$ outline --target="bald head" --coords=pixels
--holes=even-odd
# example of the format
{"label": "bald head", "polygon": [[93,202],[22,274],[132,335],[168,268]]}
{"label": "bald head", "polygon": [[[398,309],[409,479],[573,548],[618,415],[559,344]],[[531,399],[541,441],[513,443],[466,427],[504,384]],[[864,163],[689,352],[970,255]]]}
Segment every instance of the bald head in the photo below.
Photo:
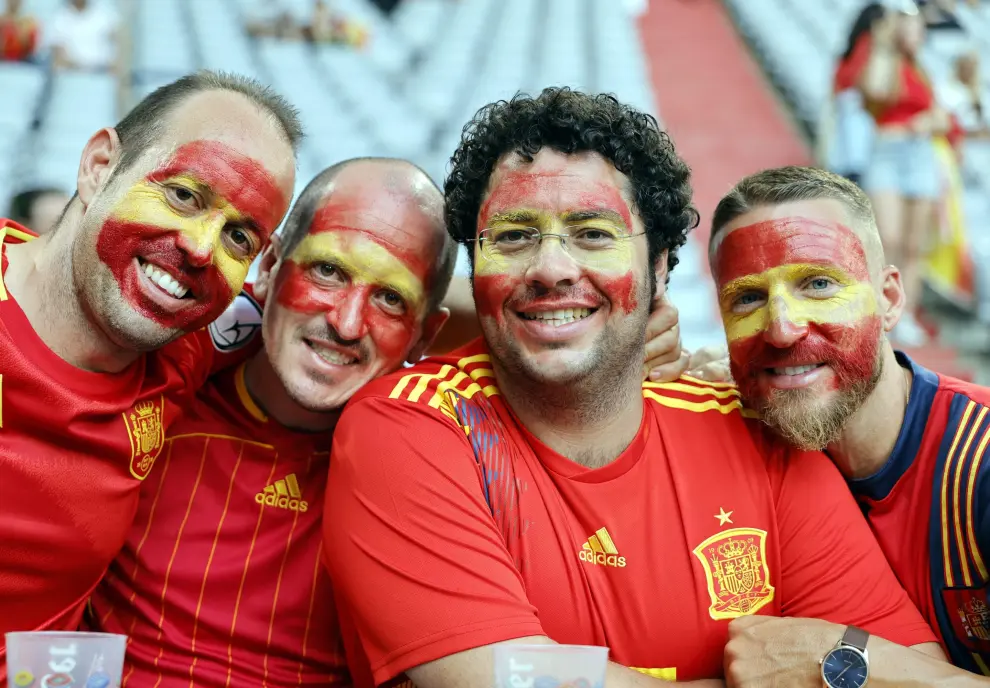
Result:
{"label": "bald head", "polygon": [[886,263],[870,200],[863,191],[847,179],[818,168],[788,166],[765,170],[744,178],[719,202],[713,217],[709,246],[709,260],[714,272],[717,264],[716,256],[727,235],[739,228],[767,221],[779,221],[788,218],[804,218],[817,225],[833,225],[848,228],[858,237],[862,245],[871,277],[877,279]]}
{"label": "bald head", "polygon": [[450,282],[456,260],[456,245],[449,237],[444,225],[442,192],[425,172],[408,161],[388,158],[358,158],[339,163],[321,172],[306,186],[291,212],[281,233],[283,256],[290,256],[309,233],[360,228],[375,234],[377,240],[414,264],[425,265],[427,277],[427,303],[429,310],[435,310],[442,301]]}

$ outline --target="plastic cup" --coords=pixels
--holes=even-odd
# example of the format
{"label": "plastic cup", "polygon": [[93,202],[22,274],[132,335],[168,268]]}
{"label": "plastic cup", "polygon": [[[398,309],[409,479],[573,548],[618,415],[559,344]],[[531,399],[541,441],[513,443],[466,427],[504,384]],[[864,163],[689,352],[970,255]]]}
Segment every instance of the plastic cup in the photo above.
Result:
{"label": "plastic cup", "polygon": [[101,633],[67,632],[20,632],[6,634],[8,688],[116,688],[120,687],[127,639],[124,635]]}
{"label": "plastic cup", "polygon": [[603,688],[609,652],[608,647],[567,645],[552,645],[499,644],[494,647],[495,659],[495,675],[497,688]]}

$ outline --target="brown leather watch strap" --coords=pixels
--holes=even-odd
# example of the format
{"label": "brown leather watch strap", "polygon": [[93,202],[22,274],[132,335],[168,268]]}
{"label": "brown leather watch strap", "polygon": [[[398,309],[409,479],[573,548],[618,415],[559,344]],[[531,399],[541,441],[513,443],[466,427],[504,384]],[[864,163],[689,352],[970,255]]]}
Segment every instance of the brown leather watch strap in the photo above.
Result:
{"label": "brown leather watch strap", "polygon": [[865,651],[870,634],[866,631],[857,627],[849,625],[842,638],[842,643],[853,647],[861,651]]}

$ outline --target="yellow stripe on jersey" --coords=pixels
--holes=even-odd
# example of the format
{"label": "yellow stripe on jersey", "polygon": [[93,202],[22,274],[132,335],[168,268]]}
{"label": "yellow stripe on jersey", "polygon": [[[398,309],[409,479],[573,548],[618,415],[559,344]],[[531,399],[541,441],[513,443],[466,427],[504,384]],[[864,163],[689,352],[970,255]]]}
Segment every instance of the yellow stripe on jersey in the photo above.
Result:
{"label": "yellow stripe on jersey", "polygon": [[676,681],[676,668],[645,668],[629,667],[634,670],[651,677],[667,681]]}
{"label": "yellow stripe on jersey", "polygon": [[990,429],[983,436],[975,453],[968,480],[966,502],[966,531],[968,538],[969,551],[973,559],[980,578],[980,584],[985,584],[990,576],[983,561],[978,545],[975,540],[976,524],[973,518],[973,501],[975,484],[982,460],[985,454],[990,436]]}
{"label": "yellow stripe on jersey", "polygon": [[235,374],[235,386],[239,399],[244,407],[255,420],[264,423],[268,423],[268,418],[264,411],[259,407],[251,396],[247,388],[245,376],[247,361],[238,368]]}
{"label": "yellow stripe on jersey", "polygon": [[703,387],[676,382],[666,383],[658,383],[644,382],[642,387],[653,390],[664,390],[675,391],[700,396],[712,396],[721,399],[725,399],[735,397],[740,397],[739,390],[733,387],[725,388]]}
{"label": "yellow stripe on jersey", "polygon": [[941,534],[943,546],[943,563],[948,587],[955,587],[955,578],[951,558],[949,535],[948,496],[948,490],[950,471],[953,463],[957,455],[956,450],[964,432],[969,424],[969,420],[976,406],[975,402],[970,401],[967,405],[959,424],[946,459],[942,479],[940,500]]}
{"label": "yellow stripe on jersey", "polygon": [[734,411],[739,411],[744,418],[759,418],[758,413],[750,409],[744,407],[741,401],[735,400],[727,403],[721,402],[716,399],[710,399],[706,401],[692,402],[674,397],[659,394],[655,391],[643,388],[643,394],[644,398],[652,400],[666,407],[699,413],[709,411],[717,411],[725,416]]}
{"label": "yellow stripe on jersey", "polygon": [[962,517],[962,504],[960,486],[967,459],[970,455],[970,449],[979,429],[987,415],[988,409],[984,406],[978,414],[967,437],[956,466],[952,489],[953,499],[953,515],[956,543],[958,549],[961,569],[964,584],[967,588],[972,586],[972,577],[969,563],[969,559],[966,555],[966,538],[963,530]]}
{"label": "yellow stripe on jersey", "polygon": [[734,382],[722,382],[708,381],[685,374],[683,374],[680,378],[697,384],[718,388],[733,388],[736,386]]}

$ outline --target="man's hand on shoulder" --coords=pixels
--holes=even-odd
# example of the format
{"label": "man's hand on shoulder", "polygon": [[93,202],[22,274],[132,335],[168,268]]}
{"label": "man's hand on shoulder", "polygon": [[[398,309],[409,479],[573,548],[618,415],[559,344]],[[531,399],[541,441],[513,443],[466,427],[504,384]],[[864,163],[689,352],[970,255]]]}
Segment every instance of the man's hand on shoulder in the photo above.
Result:
{"label": "man's hand on shoulder", "polygon": [[651,382],[671,382],[686,374],[710,382],[731,381],[727,348],[723,345],[704,347],[692,353],[682,347],[677,308],[667,299],[665,294],[659,294],[654,300],[647,327],[643,369],[643,378]]}

